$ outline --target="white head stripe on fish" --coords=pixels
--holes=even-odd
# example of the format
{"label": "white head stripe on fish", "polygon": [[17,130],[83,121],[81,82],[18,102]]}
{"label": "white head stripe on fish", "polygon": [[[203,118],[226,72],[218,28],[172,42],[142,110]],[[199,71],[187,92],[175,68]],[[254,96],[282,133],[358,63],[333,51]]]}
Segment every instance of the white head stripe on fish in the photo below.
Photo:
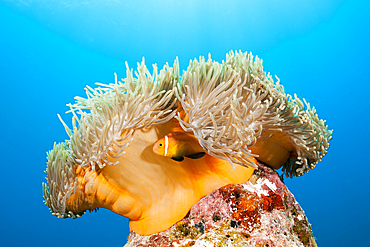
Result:
{"label": "white head stripe on fish", "polygon": [[168,148],[168,137],[169,136],[165,135],[165,147],[163,148],[165,148],[164,152],[164,156],[167,156]]}

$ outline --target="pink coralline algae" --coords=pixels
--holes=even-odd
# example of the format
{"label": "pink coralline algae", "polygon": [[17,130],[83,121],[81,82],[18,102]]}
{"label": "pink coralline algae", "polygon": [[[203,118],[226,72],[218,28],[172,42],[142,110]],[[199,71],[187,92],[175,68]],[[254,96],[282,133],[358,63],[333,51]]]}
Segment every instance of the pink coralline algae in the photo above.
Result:
{"label": "pink coralline algae", "polygon": [[148,236],[142,236],[131,231],[127,244],[123,247],[143,247],[166,246],[180,247],[197,246],[213,247],[230,246],[264,246],[268,247],[281,246],[317,246],[309,223],[302,209],[291,193],[280,179],[277,172],[259,163],[258,169],[248,182],[241,184],[229,184],[210,193],[193,206],[186,217],[165,231]]}

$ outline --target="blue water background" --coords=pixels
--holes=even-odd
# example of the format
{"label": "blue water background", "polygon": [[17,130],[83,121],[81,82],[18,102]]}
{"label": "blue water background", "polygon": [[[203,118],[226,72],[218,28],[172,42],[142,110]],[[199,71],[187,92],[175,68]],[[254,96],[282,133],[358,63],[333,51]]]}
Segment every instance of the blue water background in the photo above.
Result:
{"label": "blue water background", "polygon": [[1,153],[0,192],[0,246],[124,246],[129,231],[127,219],[102,208],[96,213],[88,213],[80,219],[59,219],[51,215],[43,203],[41,183],[45,180],[46,151],[52,149],[53,143],[67,140],[67,135],[57,117],[58,112],[69,125],[71,116],[63,113],[68,110],[66,104],[74,101],[74,96],[84,96],[85,85],[94,86],[94,82],[109,83],[114,82],[114,71],[121,78],[126,76],[125,60],[132,68],[145,57],[148,68],[155,62],[161,68],[167,61],[171,66],[174,59],[179,56],[181,69],[186,69],[190,59],[211,53],[213,59],[221,62],[229,50],[250,51],[264,59],[264,68],[281,79],[287,93],[305,98],[317,108],[319,114],[335,132],[327,155],[317,167],[302,177],[285,180],[288,187],[294,194],[306,213],[311,224],[319,246],[370,246],[368,235],[370,218],[369,173],[369,115],[368,110],[370,73],[369,24],[369,1],[322,0],[278,1],[271,0],[209,1],[78,1],[24,1],[0,1],[0,79],[1,87],[0,108]]}

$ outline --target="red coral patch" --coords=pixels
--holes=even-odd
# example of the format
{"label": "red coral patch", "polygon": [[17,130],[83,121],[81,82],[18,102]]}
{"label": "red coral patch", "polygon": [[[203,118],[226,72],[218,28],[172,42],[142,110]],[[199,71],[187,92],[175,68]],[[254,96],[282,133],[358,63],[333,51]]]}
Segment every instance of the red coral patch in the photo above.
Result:
{"label": "red coral patch", "polygon": [[270,189],[268,197],[262,194],[260,198],[256,193],[252,193],[244,189],[243,186],[236,184],[230,184],[223,187],[219,190],[225,201],[230,205],[230,209],[232,214],[232,218],[238,223],[236,227],[241,227],[250,232],[257,228],[259,228],[260,224],[261,213],[264,211],[270,212],[275,209],[279,210],[281,209],[285,209],[282,199],[279,195],[274,193]]}
{"label": "red coral patch", "polygon": [[282,199],[279,195],[274,193],[271,191],[269,191],[269,196],[261,195],[263,207],[264,210],[269,212],[273,210],[274,209],[280,210],[285,210],[285,208]]}
{"label": "red coral patch", "polygon": [[250,232],[259,227],[260,225],[260,211],[259,213],[261,201],[259,197],[255,193],[251,193],[243,189],[243,186],[235,184],[230,184],[219,189],[225,201],[230,204],[232,214],[232,218],[238,222],[238,226],[242,227],[246,230]]}

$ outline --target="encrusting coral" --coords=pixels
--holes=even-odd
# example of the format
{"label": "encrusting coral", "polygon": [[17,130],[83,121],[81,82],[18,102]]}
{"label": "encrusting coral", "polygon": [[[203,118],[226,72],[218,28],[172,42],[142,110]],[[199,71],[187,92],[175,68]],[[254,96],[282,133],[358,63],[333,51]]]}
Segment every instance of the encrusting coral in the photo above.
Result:
{"label": "encrusting coral", "polygon": [[[69,104],[72,115],[72,130],[62,121],[69,137],[64,143],[54,144],[54,149],[48,152],[46,175],[47,184],[43,184],[44,201],[54,215],[61,218],[79,218],[85,211],[103,207],[130,218],[130,228],[137,233],[147,235],[166,230],[185,216],[191,207],[204,196],[216,189],[231,183],[245,183],[257,168],[256,159],[276,169],[281,167],[286,176],[300,176],[316,165],[327,152],[332,133],[317,115],[315,109],[305,102],[306,107],[298,97],[285,94],[283,86],[263,71],[262,60],[247,53],[230,52],[223,63],[203,58],[191,61],[187,70],[180,76],[179,64],[176,59],[173,68],[166,64],[159,74],[155,64],[152,75],[142,61],[134,75],[132,70],[127,69],[127,78],[109,85],[99,84],[97,89],[86,87],[87,98],[76,97],[75,105]],[[153,145],[161,138],[173,132],[185,132],[198,140],[206,155],[191,159],[185,156],[184,160],[179,162],[153,152]]]}

